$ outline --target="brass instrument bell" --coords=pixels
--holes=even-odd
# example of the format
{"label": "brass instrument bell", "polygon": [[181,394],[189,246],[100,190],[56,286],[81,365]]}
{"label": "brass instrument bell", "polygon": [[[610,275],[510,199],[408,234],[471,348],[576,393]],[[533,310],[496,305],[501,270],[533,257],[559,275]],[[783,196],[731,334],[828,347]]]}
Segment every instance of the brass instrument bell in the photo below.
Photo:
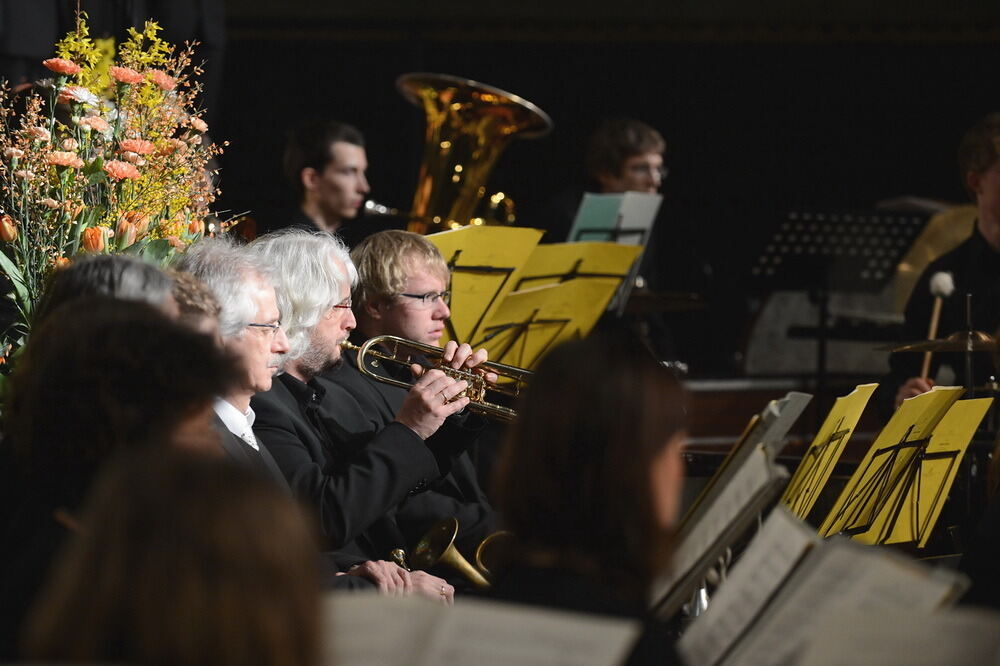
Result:
{"label": "brass instrument bell", "polygon": [[[475,218],[477,207],[486,192],[486,182],[492,169],[511,138],[534,138],[544,136],[554,125],[546,113],[530,102],[508,92],[470,80],[448,75],[428,73],[410,73],[397,78],[396,87],[408,101],[423,109],[426,116],[425,145],[411,212],[410,231],[423,234],[487,222],[485,218]],[[490,197],[492,208],[505,211],[500,222],[510,223],[510,201],[500,192]]]}
{"label": "brass instrument bell", "polygon": [[491,585],[482,574],[465,559],[457,549],[454,544],[459,528],[459,524],[457,518],[451,517],[441,521],[431,528],[416,545],[410,558],[411,565],[417,569],[427,570],[440,563],[447,565],[455,569],[476,586],[480,588],[487,588]]}

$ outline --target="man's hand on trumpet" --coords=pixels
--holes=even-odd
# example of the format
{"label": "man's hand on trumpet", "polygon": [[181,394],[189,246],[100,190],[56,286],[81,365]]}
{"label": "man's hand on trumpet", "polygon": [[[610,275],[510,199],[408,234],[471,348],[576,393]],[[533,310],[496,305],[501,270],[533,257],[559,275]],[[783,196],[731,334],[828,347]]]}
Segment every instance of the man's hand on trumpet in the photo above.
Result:
{"label": "man's hand on trumpet", "polygon": [[[482,348],[474,351],[470,345],[464,342],[460,345],[450,339],[445,345],[442,355],[442,364],[455,369],[473,370],[482,364],[488,361],[488,351]],[[482,374],[485,380],[490,383],[495,383],[498,378],[496,373],[483,371],[479,368],[478,373]]]}
{"label": "man's hand on trumpet", "polygon": [[419,377],[407,394],[395,420],[407,426],[420,437],[425,440],[437,431],[447,417],[464,409],[469,402],[469,398],[461,395],[468,388],[465,380],[457,381],[438,369],[426,370],[415,364],[410,369]]}

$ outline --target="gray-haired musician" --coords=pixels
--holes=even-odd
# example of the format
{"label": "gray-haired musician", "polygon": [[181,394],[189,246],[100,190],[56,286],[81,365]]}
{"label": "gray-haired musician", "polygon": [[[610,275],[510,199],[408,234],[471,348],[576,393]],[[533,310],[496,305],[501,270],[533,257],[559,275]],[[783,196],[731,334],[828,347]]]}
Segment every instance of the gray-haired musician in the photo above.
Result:
{"label": "gray-haired musician", "polygon": [[469,399],[457,397],[466,386],[436,370],[424,373],[409,392],[392,422],[372,437],[354,438],[345,436],[349,424],[333,420],[320,409],[325,401],[344,402],[346,418],[361,419],[361,411],[346,392],[335,395],[315,377],[340,362],[341,344],[356,324],[351,308],[351,288],[358,276],[342,241],[330,234],[291,229],[263,236],[251,246],[275,275],[277,297],[290,343],[283,370],[269,391],[255,395],[251,403],[256,414],[254,433],[276,459],[296,495],[316,509],[328,547],[353,552],[375,562],[418,592],[450,599],[454,590],[442,580],[419,571],[412,573],[382,560],[398,549],[412,545],[400,532],[399,513],[408,496],[423,492],[451,468],[452,452],[424,443],[450,415],[463,409]]}

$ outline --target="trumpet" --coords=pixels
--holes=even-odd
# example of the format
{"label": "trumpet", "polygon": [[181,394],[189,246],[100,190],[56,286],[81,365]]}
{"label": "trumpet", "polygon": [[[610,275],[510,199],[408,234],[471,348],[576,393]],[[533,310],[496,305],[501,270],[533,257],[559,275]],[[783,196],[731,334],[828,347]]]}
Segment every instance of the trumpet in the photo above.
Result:
{"label": "trumpet", "polygon": [[496,573],[484,564],[484,556],[496,569],[496,562],[499,558],[496,553],[502,545],[506,545],[512,535],[505,531],[496,532],[484,538],[476,550],[476,566],[471,565],[453,544],[460,528],[457,518],[451,517],[442,520],[429,529],[417,544],[410,560],[415,569],[427,570],[438,564],[444,564],[454,569],[477,587],[484,589],[489,588],[491,584],[488,577]]}
{"label": "trumpet", "polygon": [[[377,359],[370,362],[377,367],[378,361],[408,366],[415,363],[425,365],[424,358],[432,363],[431,367],[439,369],[454,379],[466,381],[467,389],[457,397],[470,397],[468,409],[491,418],[508,421],[516,417],[516,412],[510,408],[490,400],[487,394],[494,393],[515,398],[526,385],[533,372],[506,364],[487,362],[472,370],[451,368],[443,363],[443,348],[389,335],[383,335],[371,338],[359,346],[344,341],[340,347],[358,352],[358,367],[362,374],[374,380],[408,390],[412,387],[411,383],[380,375],[371,371],[366,361],[370,358]],[[498,375],[497,384],[487,382],[481,373],[476,371],[481,369]],[[386,351],[376,350],[376,346],[386,347]]]}

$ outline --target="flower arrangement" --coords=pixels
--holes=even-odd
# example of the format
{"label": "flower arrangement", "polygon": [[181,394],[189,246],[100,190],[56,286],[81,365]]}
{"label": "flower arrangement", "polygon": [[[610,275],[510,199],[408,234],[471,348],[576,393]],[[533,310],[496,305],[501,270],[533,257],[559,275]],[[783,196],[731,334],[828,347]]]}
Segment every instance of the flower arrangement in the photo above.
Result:
{"label": "flower arrangement", "polygon": [[90,38],[85,15],[81,15],[74,30],[57,44],[55,57],[42,61],[54,78],[36,83],[30,92],[20,95],[0,89],[0,271],[11,281],[19,316],[14,328],[4,333],[4,350],[19,345],[29,330],[32,313],[48,274],[71,262],[79,253],[131,253],[162,263],[204,234],[211,206],[218,193],[209,164],[223,149],[207,140],[207,126],[195,102],[201,86],[191,79],[201,71],[191,63],[191,44],[179,51],[158,37],[160,27],[148,21],[142,30],[129,29],[129,38],[119,45],[115,65],[101,67],[102,53]]}

